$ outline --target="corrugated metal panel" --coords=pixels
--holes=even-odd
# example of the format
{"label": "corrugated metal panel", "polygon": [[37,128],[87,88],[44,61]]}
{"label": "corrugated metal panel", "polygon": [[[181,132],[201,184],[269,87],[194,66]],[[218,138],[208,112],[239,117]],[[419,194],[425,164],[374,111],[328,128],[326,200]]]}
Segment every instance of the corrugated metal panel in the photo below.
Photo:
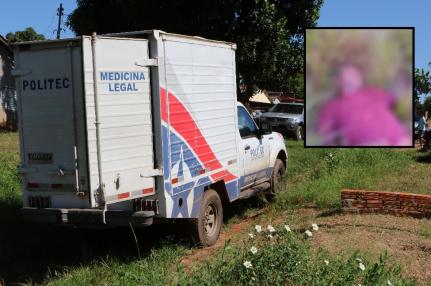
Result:
{"label": "corrugated metal panel", "polygon": [[[208,173],[213,174],[212,179],[215,181],[224,179],[226,183],[238,176],[237,155],[237,138],[231,134],[237,134],[236,108],[235,71],[234,51],[231,45],[169,34],[164,34],[165,75],[166,79],[165,85],[169,92],[168,103],[168,117],[170,131],[175,134],[170,137],[171,153],[171,168],[177,163],[179,157],[183,160],[193,174],[200,168],[206,169]],[[183,145],[191,149],[193,156],[187,156]],[[172,178],[178,177],[178,174],[172,174],[176,171],[174,167],[171,174]],[[228,165],[228,161],[236,163]]]}
{"label": "corrugated metal panel", "polygon": [[[101,156],[103,179],[105,186],[105,199],[110,203],[131,199],[130,194],[134,194],[145,189],[154,188],[154,178],[144,176],[148,171],[153,169],[153,145],[149,70],[148,66],[142,66],[138,64],[148,58],[148,40],[139,40],[97,37],[96,48],[99,109]],[[87,121],[89,165],[90,171],[91,188],[95,193],[99,186],[95,119],[95,107],[93,85],[93,74],[91,44],[91,39],[87,37],[83,39]]]}

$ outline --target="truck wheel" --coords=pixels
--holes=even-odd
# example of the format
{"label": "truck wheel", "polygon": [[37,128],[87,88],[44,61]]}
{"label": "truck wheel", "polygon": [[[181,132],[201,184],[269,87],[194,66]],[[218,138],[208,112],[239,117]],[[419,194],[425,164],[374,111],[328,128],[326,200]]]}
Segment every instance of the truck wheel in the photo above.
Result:
{"label": "truck wheel", "polygon": [[218,239],[223,221],[223,210],[221,201],[219,196],[216,191],[210,189],[203,193],[203,196],[202,200],[198,219],[193,222],[193,236],[196,242],[197,242],[203,246],[210,246],[214,244]]}
{"label": "truck wheel", "polygon": [[298,126],[295,131],[295,138],[298,142],[299,141],[303,139],[303,130],[302,126]]}
{"label": "truck wheel", "polygon": [[282,160],[280,159],[276,159],[273,170],[271,178],[271,187],[266,196],[267,200],[272,201],[273,201],[276,194],[285,189],[285,166]]}

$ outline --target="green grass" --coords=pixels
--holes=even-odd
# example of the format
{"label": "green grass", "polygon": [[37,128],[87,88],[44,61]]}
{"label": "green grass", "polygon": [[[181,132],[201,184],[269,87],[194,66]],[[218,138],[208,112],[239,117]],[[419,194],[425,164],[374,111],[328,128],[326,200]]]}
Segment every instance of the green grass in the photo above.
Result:
{"label": "green grass", "polygon": [[17,145],[18,137],[16,133],[0,133],[0,193],[0,203],[4,206],[15,206],[21,203],[20,196],[20,180],[16,170],[19,160],[18,143]]}
{"label": "green grass", "polygon": [[431,184],[426,179],[431,172],[431,164],[427,161],[430,154],[423,154],[414,149],[391,149],[381,148],[371,149],[335,148],[331,149],[303,148],[302,142],[296,142],[288,141],[288,149],[289,159],[287,171],[288,180],[287,191],[281,194],[278,199],[276,205],[279,209],[283,209],[287,205],[307,203],[315,204],[319,207],[328,208],[339,207],[340,197],[339,191],[344,188],[392,191],[398,191],[431,194]]}
{"label": "green grass", "polygon": [[[321,249],[316,254],[312,253],[310,244],[303,234],[288,232],[281,226],[276,226],[276,231],[272,238],[267,238],[268,232],[255,233],[255,239],[245,238],[242,242],[242,247],[232,246],[226,243],[224,248],[216,252],[213,259],[192,265],[192,269],[185,269],[179,262],[179,255],[184,254],[176,248],[172,249],[168,246],[152,252],[149,257],[126,264],[110,260],[105,260],[64,273],[53,280],[49,280],[46,285],[195,285],[356,285],[360,283],[364,285],[387,285],[388,280],[394,285],[413,285],[413,282],[400,278],[400,267],[387,265],[388,258],[384,253],[377,262],[370,262],[363,258],[359,258],[357,252],[347,259],[331,256]],[[363,272],[359,267],[358,258],[366,267]],[[258,249],[254,255],[250,250],[253,246]],[[248,260],[252,267],[246,268],[244,264]]]}
{"label": "green grass", "polygon": [[[26,224],[20,220],[19,209],[21,205],[20,181],[15,169],[19,160],[16,134],[0,134],[0,235],[0,285],[4,279],[6,283],[27,282],[31,284],[60,285],[198,285],[241,285],[245,284],[258,285],[326,285],[330,283],[341,285],[367,282],[374,285],[384,283],[389,278],[394,285],[408,285],[408,281],[401,279],[398,270],[385,265],[385,260],[369,263],[366,272],[358,271],[354,257],[349,260],[333,257],[320,251],[316,254],[311,252],[309,243],[300,234],[280,235],[275,242],[266,241],[264,236],[255,242],[260,252],[252,257],[249,251],[250,241],[244,239],[243,246],[228,245],[207,262],[196,264],[192,270],[185,271],[179,262],[181,256],[190,251],[190,246],[175,239],[168,239],[160,233],[151,238],[153,228],[138,235],[143,252],[143,258],[137,258],[133,237],[128,229],[85,233],[70,229],[55,228],[44,225]],[[417,182],[417,178],[430,172],[427,156],[414,150],[368,149],[303,149],[302,143],[288,141],[289,162],[287,191],[278,196],[272,211],[276,213],[298,203],[312,203],[324,208],[337,207],[339,203],[339,189],[346,188],[382,189],[397,191],[409,189],[409,183]],[[236,222],[248,213],[243,207],[259,208],[260,201],[253,200],[241,206],[235,205],[228,211],[227,230],[232,222]],[[90,247],[94,247],[96,254],[89,260],[80,256],[85,235],[92,237]],[[414,192],[431,193],[430,186],[416,183]],[[252,261],[254,267],[246,270],[242,264],[246,259]],[[400,174],[407,174],[408,180],[399,182]],[[328,267],[321,262],[326,258],[331,262]],[[429,236],[429,230],[424,230],[423,236]],[[398,180],[399,184],[391,184],[391,180]]]}
{"label": "green grass", "polygon": [[152,250],[150,254],[144,259],[130,261],[126,262],[110,257],[103,259],[95,260],[88,264],[77,268],[65,269],[61,275],[53,273],[46,280],[46,285],[62,285],[66,286],[83,285],[163,285],[176,280],[180,269],[179,259],[184,253],[184,247],[168,244],[159,248]]}
{"label": "green grass", "polygon": [[[395,265],[391,267],[387,265],[388,256],[384,253],[376,263],[368,261],[356,253],[347,259],[330,256],[324,249],[319,249],[317,253],[313,253],[308,239],[301,233],[287,232],[282,225],[275,226],[276,232],[269,238],[267,229],[260,233],[253,232],[256,238],[243,239],[243,247],[230,247],[228,243],[216,255],[214,259],[196,267],[191,275],[181,276],[178,284],[183,285],[356,285],[360,284],[367,285],[386,285],[388,280],[395,285],[413,285],[412,282],[401,278],[399,267]],[[365,271],[359,270],[359,260],[366,266]],[[251,263],[251,267],[247,268],[243,264],[247,261]],[[257,253],[251,253],[251,247],[256,247]]]}

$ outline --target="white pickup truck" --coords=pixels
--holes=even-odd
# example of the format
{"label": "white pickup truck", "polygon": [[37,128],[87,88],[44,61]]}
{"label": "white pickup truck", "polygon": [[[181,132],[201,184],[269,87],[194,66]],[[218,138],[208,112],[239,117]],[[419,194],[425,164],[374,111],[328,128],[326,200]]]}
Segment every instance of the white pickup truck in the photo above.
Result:
{"label": "white pickup truck", "polygon": [[222,204],[249,197],[261,191],[271,195],[282,186],[287,162],[287,154],[282,134],[272,132],[268,126],[257,126],[245,108],[236,98],[235,44],[151,30],[147,31],[101,36],[92,35],[71,39],[20,43],[14,46],[16,67],[14,71],[17,86],[21,160],[19,170],[23,184],[23,217],[29,221],[80,226],[147,226],[162,219],[188,219],[192,224],[193,234],[201,244],[206,246],[214,244],[219,235],[223,217]]}

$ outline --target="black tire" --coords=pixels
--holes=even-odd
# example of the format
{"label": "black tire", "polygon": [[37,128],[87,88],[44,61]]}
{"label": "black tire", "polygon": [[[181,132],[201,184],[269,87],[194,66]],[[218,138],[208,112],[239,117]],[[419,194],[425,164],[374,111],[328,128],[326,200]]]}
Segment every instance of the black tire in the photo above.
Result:
{"label": "black tire", "polygon": [[216,191],[211,189],[204,192],[202,199],[198,218],[192,222],[192,234],[195,242],[197,242],[203,246],[210,246],[214,244],[218,239],[223,222],[223,210],[222,203],[219,196]]}
{"label": "black tire", "polygon": [[298,126],[295,131],[295,138],[298,142],[299,141],[303,139],[303,130],[302,126]]}
{"label": "black tire", "polygon": [[266,195],[267,200],[272,201],[276,195],[276,194],[285,189],[285,170],[285,166],[282,160],[280,159],[276,159],[271,177],[271,187],[267,193],[267,197]]}

